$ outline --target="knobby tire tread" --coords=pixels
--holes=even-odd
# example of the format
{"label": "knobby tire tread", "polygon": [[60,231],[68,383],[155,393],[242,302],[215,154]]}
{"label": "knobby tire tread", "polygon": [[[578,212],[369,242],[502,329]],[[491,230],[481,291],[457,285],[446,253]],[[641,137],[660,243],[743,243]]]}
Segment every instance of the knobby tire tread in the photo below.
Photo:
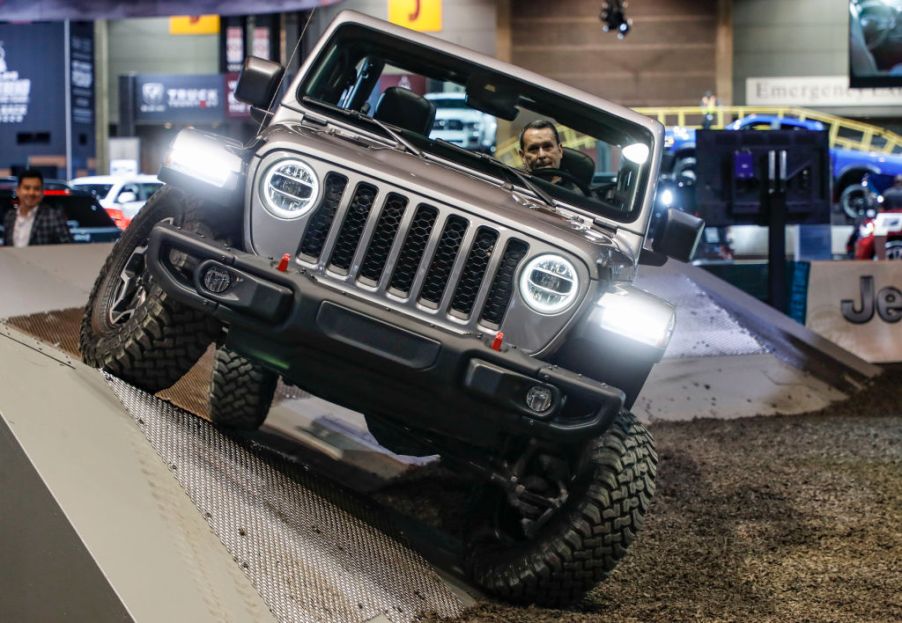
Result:
{"label": "knobby tire tread", "polygon": [[239,430],[256,430],[264,421],[269,410],[278,380],[278,375],[249,360],[225,347],[219,347],[215,353],[212,380],[210,392],[210,412],[212,421],[221,427]]}
{"label": "knobby tire tread", "polygon": [[83,360],[89,365],[101,368],[148,392],[156,392],[171,386],[189,370],[222,331],[220,323],[205,313],[186,306],[170,298],[159,286],[152,282],[147,286],[145,299],[123,325],[111,326],[97,319],[106,313],[112,286],[109,280],[115,280],[134,248],[145,242],[154,224],[170,216],[180,223],[202,222],[202,202],[170,186],[166,186],[151,197],[116,244],[104,264],[90,294],[80,332],[80,348]]}
{"label": "knobby tire tread", "polygon": [[474,581],[488,591],[508,601],[552,606],[563,606],[576,601],[610,574],[623,556],[640,528],[654,492],[657,456],[651,434],[628,412],[623,412],[604,435],[592,441],[587,450],[590,474],[586,487],[567,502],[563,512],[549,523],[535,539],[514,548],[483,551],[473,546],[468,553],[468,570]]}

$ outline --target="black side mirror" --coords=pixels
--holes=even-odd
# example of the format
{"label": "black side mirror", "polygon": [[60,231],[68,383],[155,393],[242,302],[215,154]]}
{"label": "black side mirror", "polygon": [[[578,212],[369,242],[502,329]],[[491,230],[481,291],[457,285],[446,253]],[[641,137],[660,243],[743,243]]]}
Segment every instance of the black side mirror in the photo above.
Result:
{"label": "black side mirror", "polygon": [[694,253],[699,242],[704,228],[704,221],[697,217],[669,207],[662,216],[654,234],[652,250],[657,253],[684,262],[688,262]]}
{"label": "black side mirror", "polygon": [[241,73],[239,77],[234,96],[240,101],[249,104],[252,108],[252,115],[255,109],[264,113],[268,110],[284,73],[284,68],[278,63],[257,57],[250,56],[245,59]]}

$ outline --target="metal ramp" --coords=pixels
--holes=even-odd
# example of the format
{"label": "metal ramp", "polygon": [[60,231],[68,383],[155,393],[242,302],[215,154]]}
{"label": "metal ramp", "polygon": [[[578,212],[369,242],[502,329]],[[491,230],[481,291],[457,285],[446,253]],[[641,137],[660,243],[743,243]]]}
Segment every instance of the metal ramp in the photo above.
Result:
{"label": "metal ramp", "polygon": [[[31,512],[4,512],[0,521],[0,542],[11,562],[0,571],[0,617],[4,620],[144,620],[336,622],[409,621],[428,611],[451,617],[473,600],[450,584],[418,553],[409,548],[376,506],[297,471],[297,467],[245,447],[196,417],[112,377],[106,376],[6,326],[0,331],[0,462],[4,474],[18,474],[17,482],[2,480],[3,499],[60,521],[54,530],[66,555],[43,551],[44,531],[35,529]],[[69,577],[80,569],[92,569],[74,582]]]}

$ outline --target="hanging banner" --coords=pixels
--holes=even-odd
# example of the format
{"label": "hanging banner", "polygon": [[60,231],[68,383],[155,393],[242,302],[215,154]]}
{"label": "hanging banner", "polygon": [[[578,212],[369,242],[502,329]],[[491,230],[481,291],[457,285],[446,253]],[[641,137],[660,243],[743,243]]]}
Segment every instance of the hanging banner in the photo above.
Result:
{"label": "hanging banner", "polygon": [[76,2],[62,2],[58,0],[1,0],[0,5],[0,21],[39,21],[118,19],[134,17],[150,17],[195,14],[244,15],[251,11],[255,13],[276,13],[307,10],[336,4],[339,0],[268,0],[264,3],[249,4],[246,0],[168,0],[164,2],[157,0],[80,0]]}
{"label": "hanging banner", "polygon": [[136,75],[135,96],[135,122],[140,123],[214,123],[224,120],[225,108],[224,81],[222,74],[178,75]]}
{"label": "hanging banner", "polygon": [[877,261],[837,261],[811,262],[809,278],[806,327],[871,363],[902,362],[902,261],[894,260]]}
{"label": "hanging banner", "polygon": [[190,16],[175,16],[169,18],[169,34],[174,35],[205,35],[218,34],[220,30],[220,19],[219,15],[194,15]]}
{"label": "hanging banner", "polygon": [[423,32],[438,32],[442,30],[442,0],[388,0],[388,21],[404,27]]}

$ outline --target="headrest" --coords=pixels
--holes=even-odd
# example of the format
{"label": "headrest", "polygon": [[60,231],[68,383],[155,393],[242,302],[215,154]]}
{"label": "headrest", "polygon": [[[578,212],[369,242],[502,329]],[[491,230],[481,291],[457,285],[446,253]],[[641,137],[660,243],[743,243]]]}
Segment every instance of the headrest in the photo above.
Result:
{"label": "headrest", "polygon": [[389,87],[382,94],[375,108],[374,117],[379,120],[422,135],[427,136],[431,132],[435,115],[435,106],[425,98],[407,89],[399,87]]}
{"label": "headrest", "polygon": [[561,161],[560,168],[569,172],[581,183],[588,187],[591,183],[595,173],[595,164],[592,158],[581,151],[563,146],[563,155]]}

